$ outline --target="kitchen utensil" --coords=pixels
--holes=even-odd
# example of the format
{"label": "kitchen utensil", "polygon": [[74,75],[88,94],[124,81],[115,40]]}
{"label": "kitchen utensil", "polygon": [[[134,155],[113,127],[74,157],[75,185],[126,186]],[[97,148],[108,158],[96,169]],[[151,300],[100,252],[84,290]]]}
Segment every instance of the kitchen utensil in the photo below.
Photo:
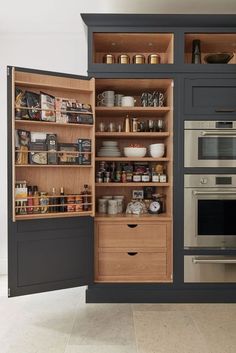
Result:
{"label": "kitchen utensil", "polygon": [[192,41],[192,63],[197,64],[201,64],[201,57],[200,40],[198,39]]}
{"label": "kitchen utensil", "polygon": [[121,106],[122,101],[122,97],[125,95],[121,94],[115,94],[115,103],[114,101],[116,107],[117,106]]}
{"label": "kitchen utensil", "polygon": [[121,99],[121,106],[124,107],[129,107],[127,106],[131,107],[134,106],[136,101],[135,101],[134,97],[130,96],[123,96]]}

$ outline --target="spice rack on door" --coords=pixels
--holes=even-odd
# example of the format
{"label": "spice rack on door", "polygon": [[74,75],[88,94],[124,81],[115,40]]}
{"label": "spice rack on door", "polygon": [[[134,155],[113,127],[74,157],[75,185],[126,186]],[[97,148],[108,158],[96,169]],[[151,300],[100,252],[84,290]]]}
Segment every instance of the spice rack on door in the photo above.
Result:
{"label": "spice rack on door", "polygon": [[[94,155],[95,114],[94,93],[94,79],[88,80],[60,77],[56,76],[24,72],[13,68],[12,73],[12,180],[12,205],[13,221],[19,220],[51,218],[85,216],[94,216],[95,212]],[[15,159],[15,129],[25,130],[31,132],[44,132],[56,134],[60,143],[75,143],[79,139],[91,139],[91,152],[86,153],[91,156],[91,161],[89,165],[70,164],[16,164]],[[68,99],[75,99],[83,103],[90,104],[93,112],[79,112],[81,114],[93,115],[93,124],[64,123],[51,121],[42,121],[24,120],[16,119],[15,114],[15,109],[21,110],[26,109],[29,111],[33,109],[15,105],[15,90],[18,86],[21,90],[38,93],[42,92],[55,97],[60,97]],[[58,204],[53,206],[49,204],[47,213],[34,213],[16,214],[16,211],[19,207],[16,203],[15,187],[16,181],[27,181],[27,185],[37,185],[40,191],[45,191],[49,200],[52,198],[51,193],[54,187],[57,194],[62,186],[65,191],[64,197],[66,201],[71,195],[76,196],[81,195],[84,184],[89,185],[89,190],[90,194],[86,196],[86,203],[83,202],[84,194],[81,198],[79,205],[75,202]],[[66,210],[68,206],[74,206],[74,211],[56,212],[50,212],[53,207],[60,207],[62,205]],[[42,112],[52,109],[46,109],[36,108],[35,111]],[[26,210],[33,208],[27,204],[29,198],[27,195]],[[56,151],[57,155],[67,151]],[[64,114],[69,111],[60,110]],[[75,151],[75,157],[80,152]],[[30,148],[26,153],[31,154]],[[80,206],[79,212],[75,209]],[[50,151],[44,151],[49,155]],[[59,110],[53,109],[54,113]],[[85,204],[86,210],[82,209]],[[79,113],[73,110],[74,114]]]}

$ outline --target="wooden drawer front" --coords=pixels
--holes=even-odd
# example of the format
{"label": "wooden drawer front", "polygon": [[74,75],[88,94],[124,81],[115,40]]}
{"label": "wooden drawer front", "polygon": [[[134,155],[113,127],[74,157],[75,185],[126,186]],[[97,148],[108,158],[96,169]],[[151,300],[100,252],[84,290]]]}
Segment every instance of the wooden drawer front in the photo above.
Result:
{"label": "wooden drawer front", "polygon": [[127,248],[131,247],[140,248],[148,247],[157,248],[166,248],[167,244],[167,238],[169,223],[147,224],[129,224],[131,225],[123,224],[106,223],[98,225],[98,248],[116,248]]}
{"label": "wooden drawer front", "polygon": [[117,277],[121,276],[125,278],[127,276],[132,276],[136,277],[145,276],[145,279],[152,278],[161,278],[166,277],[167,269],[167,264],[166,253],[150,252],[129,252],[124,251],[120,252],[100,252],[98,258],[98,267],[99,269],[98,274],[102,276],[111,276]]}
{"label": "wooden drawer front", "polygon": [[213,114],[216,116],[235,115],[236,109],[236,80],[229,78],[225,79],[221,78],[204,78],[199,79],[185,79],[185,114]]}

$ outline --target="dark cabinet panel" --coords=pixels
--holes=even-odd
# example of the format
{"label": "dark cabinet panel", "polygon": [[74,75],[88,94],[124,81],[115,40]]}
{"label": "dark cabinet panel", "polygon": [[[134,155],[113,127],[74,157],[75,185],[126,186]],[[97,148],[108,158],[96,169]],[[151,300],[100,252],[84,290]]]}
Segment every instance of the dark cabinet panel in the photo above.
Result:
{"label": "dark cabinet panel", "polygon": [[71,219],[52,219],[25,221],[21,221],[10,224],[11,230],[9,236],[9,287],[11,296],[33,293],[76,286],[85,285],[93,281],[93,217],[79,217]]}
{"label": "dark cabinet panel", "polygon": [[186,78],[185,81],[185,96],[185,103],[184,110],[185,114],[203,114],[219,116],[227,116],[228,117],[236,114],[236,79],[225,78]]}

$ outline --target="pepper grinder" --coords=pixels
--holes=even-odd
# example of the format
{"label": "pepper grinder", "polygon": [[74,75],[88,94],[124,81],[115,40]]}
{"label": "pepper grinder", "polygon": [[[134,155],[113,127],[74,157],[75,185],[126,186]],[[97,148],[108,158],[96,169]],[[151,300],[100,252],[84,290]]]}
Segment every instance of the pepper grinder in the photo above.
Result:
{"label": "pepper grinder", "polygon": [[200,40],[197,39],[192,41],[192,63],[195,64],[201,64],[201,53],[200,44]]}

